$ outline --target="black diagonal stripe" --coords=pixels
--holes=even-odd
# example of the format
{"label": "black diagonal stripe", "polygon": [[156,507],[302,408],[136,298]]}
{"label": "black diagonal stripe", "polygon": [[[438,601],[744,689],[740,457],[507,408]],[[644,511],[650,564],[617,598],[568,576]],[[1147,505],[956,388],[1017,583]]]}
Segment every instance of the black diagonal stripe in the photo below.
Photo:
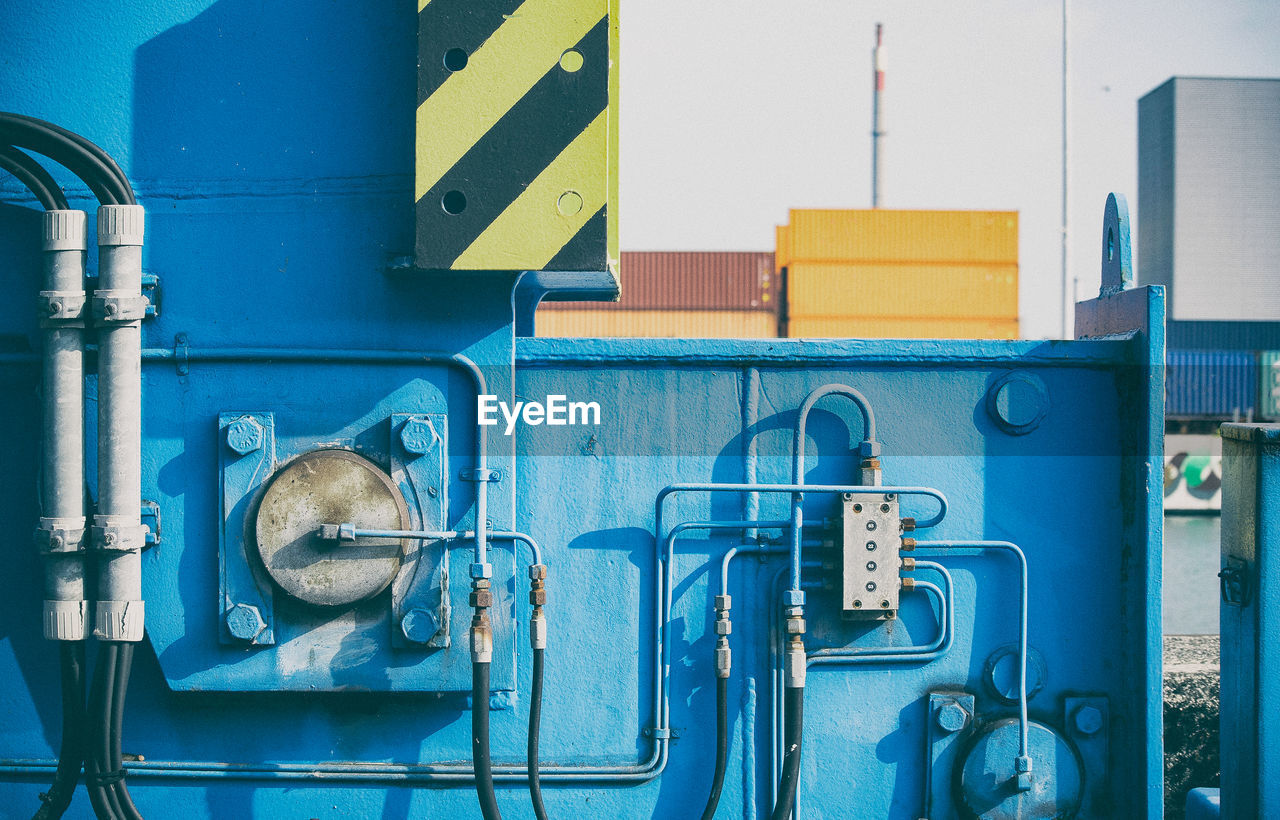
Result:
{"label": "black diagonal stripe", "polygon": [[445,64],[445,54],[452,49],[460,49],[469,57],[492,35],[521,4],[522,0],[432,0],[418,13],[418,106],[438,89],[453,72]]}
{"label": "black diagonal stripe", "polygon": [[[417,202],[417,255],[419,268],[447,268],[607,106],[608,100],[608,17],[601,20],[573,47],[584,59],[581,69],[569,73],[556,64]],[[446,193],[459,190],[465,198],[465,209],[456,214],[447,213],[441,205]],[[430,146],[423,145],[418,150],[430,151]]]}
{"label": "black diagonal stripe", "polygon": [[607,263],[607,205],[600,208],[557,253],[543,269],[550,271],[559,272],[578,271],[605,271]]}

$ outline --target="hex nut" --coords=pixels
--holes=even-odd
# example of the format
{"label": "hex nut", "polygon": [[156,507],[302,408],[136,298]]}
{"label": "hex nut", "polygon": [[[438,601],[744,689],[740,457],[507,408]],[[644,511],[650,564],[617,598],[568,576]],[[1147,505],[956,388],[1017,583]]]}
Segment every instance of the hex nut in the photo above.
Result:
{"label": "hex nut", "polygon": [[951,701],[940,705],[935,715],[935,721],[938,727],[945,732],[952,733],[960,731],[967,727],[971,716],[965,708],[955,701]]}
{"label": "hex nut", "polygon": [[1085,704],[1075,710],[1073,717],[1074,726],[1082,735],[1091,736],[1099,732],[1103,726],[1103,716],[1101,710],[1094,706]]}
{"label": "hex nut", "polygon": [[255,639],[265,630],[266,625],[258,608],[254,605],[238,603],[232,606],[224,615],[224,621],[229,635],[237,640],[249,642]]}
{"label": "hex nut", "polygon": [[801,590],[788,589],[784,592],[783,603],[785,607],[798,607],[805,605],[805,593]]}
{"label": "hex nut", "polygon": [[729,619],[722,618],[715,620],[714,624],[715,634],[721,636],[726,636],[732,633],[732,623]]}
{"label": "hex nut", "polygon": [[867,440],[860,443],[859,448],[859,455],[865,459],[873,459],[877,457],[881,454],[881,446],[880,442]]}
{"label": "hex nut", "polygon": [[250,417],[243,417],[231,423],[226,429],[226,442],[229,448],[238,454],[243,456],[258,450],[263,446],[264,431],[261,425],[254,419]]}
{"label": "hex nut", "polygon": [[472,579],[488,579],[492,577],[492,565],[489,563],[471,563],[469,574]]}
{"label": "hex nut", "polygon": [[542,564],[534,564],[529,567],[528,573],[531,580],[545,580],[547,577],[547,567]]}
{"label": "hex nut", "polygon": [[547,600],[547,594],[545,589],[531,589],[529,592],[529,601],[531,605],[538,606],[542,606],[546,604]]}
{"label": "hex nut", "polygon": [[439,442],[439,437],[429,419],[423,418],[410,418],[401,426],[399,437],[403,449],[408,453],[414,455],[422,455],[430,451]]}
{"label": "hex nut", "polygon": [[805,620],[801,618],[788,618],[786,624],[786,633],[790,635],[801,635],[805,633],[806,629]]}
{"label": "hex nut", "polygon": [[727,644],[722,646],[718,645],[715,650],[715,672],[717,677],[726,678],[730,677],[731,667],[731,651]]}
{"label": "hex nut", "polygon": [[714,599],[714,606],[716,610],[727,611],[731,609],[731,596],[726,594],[727,595],[716,595]]}
{"label": "hex nut", "polygon": [[430,610],[423,608],[412,608],[401,618],[400,626],[403,636],[410,642],[424,644],[431,640],[439,630],[439,625],[436,617]]}
{"label": "hex nut", "polygon": [[493,595],[491,590],[487,589],[480,589],[471,591],[469,598],[469,603],[472,608],[491,608],[493,605]]}

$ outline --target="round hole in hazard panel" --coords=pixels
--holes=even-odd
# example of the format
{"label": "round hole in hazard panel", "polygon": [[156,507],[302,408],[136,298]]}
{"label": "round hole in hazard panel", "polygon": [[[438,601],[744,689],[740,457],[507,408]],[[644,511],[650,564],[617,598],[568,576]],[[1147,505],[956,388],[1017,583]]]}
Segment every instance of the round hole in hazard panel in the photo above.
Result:
{"label": "round hole in hazard panel", "polygon": [[581,212],[584,204],[582,196],[576,192],[571,190],[565,192],[560,195],[557,201],[557,209],[560,214],[564,216],[573,216]]}
{"label": "round hole in hazard panel", "polygon": [[574,73],[581,69],[584,64],[584,58],[582,54],[575,50],[571,49],[564,52],[561,57],[559,63],[560,67],[565,71],[569,73]]}
{"label": "round hole in hazard panel", "polygon": [[447,69],[452,72],[460,71],[466,67],[468,63],[468,54],[463,48],[451,48],[445,52],[443,59],[444,64]]}
{"label": "round hole in hazard panel", "polygon": [[325,541],[316,535],[322,524],[351,523],[358,529],[402,530],[410,528],[409,512],[402,496],[386,474],[368,459],[346,450],[318,450],[296,458],[274,475],[262,497],[255,520],[256,547],[266,572],[286,594],[310,604],[329,607],[345,606],[373,597],[387,588],[399,570],[406,543],[401,539],[363,537],[354,542]]}
{"label": "round hole in hazard panel", "polygon": [[442,196],[441,203],[442,208],[447,214],[454,215],[460,214],[467,208],[467,197],[460,191],[456,190],[452,190],[447,192]]}

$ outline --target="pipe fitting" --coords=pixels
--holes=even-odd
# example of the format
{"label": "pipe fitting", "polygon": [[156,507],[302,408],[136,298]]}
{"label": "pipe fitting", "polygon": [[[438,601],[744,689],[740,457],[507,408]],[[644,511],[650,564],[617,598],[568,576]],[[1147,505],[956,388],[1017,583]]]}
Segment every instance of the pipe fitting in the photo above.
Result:
{"label": "pipe fitting", "polygon": [[93,634],[95,638],[105,641],[116,641],[137,642],[142,640],[144,636],[145,603],[141,600],[125,601],[107,601],[99,600],[96,605]]}
{"label": "pipe fitting", "polygon": [[1032,768],[1032,761],[1030,757],[1025,755],[1019,756],[1015,760],[1016,780],[1015,787],[1017,791],[1022,792],[1030,791],[1033,785]]}
{"label": "pipe fitting", "polygon": [[541,608],[536,608],[531,616],[529,628],[530,644],[532,649],[545,649],[547,645],[547,621]]}
{"label": "pipe fitting", "polygon": [[[473,618],[473,623],[469,633],[471,658],[472,663],[491,663],[493,650],[493,639],[487,616]],[[483,623],[476,623],[482,619]]]}
{"label": "pipe fitting", "polygon": [[916,549],[917,543],[915,538],[905,537],[901,539],[901,551],[912,551]]}
{"label": "pipe fitting", "polygon": [[83,640],[87,637],[88,609],[88,602],[83,600],[44,600],[43,605],[43,635],[47,640],[74,641]]}
{"label": "pipe fitting", "polygon": [[731,595],[725,594],[723,595],[716,595],[714,599],[714,608],[719,612],[727,612],[731,609],[732,603]]}
{"label": "pipe fitting", "polygon": [[487,562],[478,562],[470,564],[470,577],[474,579],[488,579],[492,577],[492,565]]}
{"label": "pipe fitting", "polygon": [[802,590],[796,589],[789,589],[783,592],[783,606],[788,608],[801,607],[805,606],[806,600],[805,594]]}
{"label": "pipe fitting", "polygon": [[732,633],[732,623],[728,617],[722,614],[714,623],[714,631],[717,636],[727,636]]}
{"label": "pipe fitting", "polygon": [[731,667],[731,651],[727,637],[721,636],[717,641],[715,652],[715,673],[716,677],[726,679],[730,677]]}
{"label": "pipe fitting", "polygon": [[798,634],[793,634],[786,650],[784,661],[784,669],[785,687],[790,688],[804,688],[807,666],[807,660],[802,640]]}
{"label": "pipe fitting", "polygon": [[547,567],[542,564],[533,564],[529,566],[528,571],[529,577],[531,581],[544,581],[547,577]]}

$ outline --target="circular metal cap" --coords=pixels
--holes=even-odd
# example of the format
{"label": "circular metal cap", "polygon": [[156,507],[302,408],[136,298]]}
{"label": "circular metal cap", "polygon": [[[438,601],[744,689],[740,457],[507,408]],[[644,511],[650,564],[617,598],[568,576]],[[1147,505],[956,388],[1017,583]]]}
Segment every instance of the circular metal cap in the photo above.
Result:
{"label": "circular metal cap", "polygon": [[1016,759],[1020,751],[1019,720],[1012,718],[996,722],[980,733],[963,753],[963,763],[955,768],[955,786],[962,816],[984,820],[1069,820],[1075,816],[1080,806],[1083,789],[1083,767],[1074,746],[1064,737],[1045,725],[1032,721],[1028,728],[1028,749],[1033,764],[1030,790],[1016,790]]}
{"label": "circular metal cap", "polygon": [[319,450],[295,459],[275,475],[262,498],[256,518],[256,539],[259,555],[268,574],[287,594],[313,605],[342,607],[371,597],[386,589],[400,568],[404,540],[363,538],[352,544],[318,539],[316,533],[322,524],[352,523],[359,529],[410,529],[410,519],[404,499],[390,479],[371,461],[345,450]]}

